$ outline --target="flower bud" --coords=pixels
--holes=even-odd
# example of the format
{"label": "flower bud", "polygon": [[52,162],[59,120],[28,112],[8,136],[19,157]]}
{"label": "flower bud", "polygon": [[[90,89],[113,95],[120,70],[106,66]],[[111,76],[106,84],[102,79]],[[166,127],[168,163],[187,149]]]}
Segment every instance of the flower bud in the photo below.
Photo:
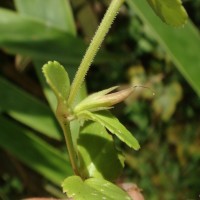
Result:
{"label": "flower bud", "polygon": [[117,92],[111,93],[109,93],[119,87],[117,86],[95,93],[92,94],[87,97],[82,101],[74,108],[74,112],[77,113],[84,110],[95,111],[108,109],[112,108],[112,106],[118,103],[119,103],[125,99],[133,92],[133,88],[131,87]]}

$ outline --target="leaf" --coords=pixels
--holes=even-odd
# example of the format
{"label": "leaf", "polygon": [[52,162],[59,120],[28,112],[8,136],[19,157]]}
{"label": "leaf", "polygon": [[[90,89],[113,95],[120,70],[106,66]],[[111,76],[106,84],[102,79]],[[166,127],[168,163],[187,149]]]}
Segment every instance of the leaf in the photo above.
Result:
{"label": "leaf", "polygon": [[[4,48],[11,53],[17,53],[23,55],[28,56],[32,58],[46,61],[54,59],[64,63],[77,63],[82,59],[82,55],[86,48],[86,46],[81,39],[74,36],[67,32],[48,25],[41,20],[37,20],[32,17],[25,16],[9,10],[0,8],[0,24],[1,28],[0,35],[0,46]],[[77,46],[80,48],[71,48]]]}
{"label": "leaf", "polygon": [[104,178],[108,180],[115,180],[119,175],[122,169],[124,164],[122,160],[122,156],[121,153],[119,158],[119,153],[115,148],[113,140],[111,136],[112,135],[109,135],[104,127],[98,123],[94,122],[89,122],[91,123],[85,123],[84,126],[80,132],[79,138],[77,142],[78,143],[79,157],[81,161],[81,167],[80,167],[82,171],[81,176],[87,178],[91,177],[100,178]]}
{"label": "leaf", "polygon": [[84,181],[79,177],[77,176],[71,176],[64,180],[63,185],[62,183],[63,191],[68,194],[67,195],[75,200],[125,200],[131,200],[127,193],[120,188],[110,182],[106,181],[107,180],[101,179],[91,178]]}
{"label": "leaf", "polygon": [[78,117],[80,117],[84,119],[90,119],[90,120],[98,122],[112,133],[116,135],[119,139],[125,143],[130,147],[136,150],[137,150],[141,147],[140,146],[138,142],[132,134],[121,124],[117,118],[112,115],[109,111],[101,111],[92,113],[88,111],[82,111],[84,112],[80,112]]}
{"label": "leaf", "polygon": [[[43,90],[50,106],[52,110],[55,114],[56,111],[57,105],[57,100],[55,95],[46,82],[45,78],[44,77],[41,68],[39,67],[43,65],[42,64],[41,62],[34,62],[35,64],[35,69],[37,73],[37,75],[40,81],[43,88]],[[79,124],[78,120],[73,120],[70,124],[70,126],[72,134],[72,138],[74,142],[75,145],[76,143],[79,132],[79,128],[80,124]],[[76,100],[77,102],[84,98],[86,95],[86,90],[85,85],[83,85],[80,90]]]}
{"label": "leaf", "polygon": [[[71,1],[71,3],[73,6],[74,10],[78,10],[80,11],[76,13],[77,22],[78,21],[82,31],[83,31],[85,39],[91,39],[93,36],[98,26],[98,21],[96,13],[95,15],[95,10],[91,7],[90,3],[86,0],[79,0],[77,1]],[[90,23],[87,22],[90,21]],[[85,6],[82,6],[83,5]]]}
{"label": "leaf", "polygon": [[[17,13],[7,9],[0,8],[0,25],[1,29],[0,34],[0,47],[6,49],[9,53],[16,54],[20,54],[24,56],[29,56],[30,58],[45,62],[49,60],[56,60],[65,64],[72,66],[77,66],[80,62],[82,58],[87,47],[84,43],[82,39],[74,36],[70,33],[59,29],[53,26],[49,26],[46,22],[25,15],[21,15]],[[100,51],[95,60],[95,63],[116,62],[116,60],[121,61],[129,59],[128,56],[122,55],[123,54],[117,55],[111,54],[105,51]]]}
{"label": "leaf", "polygon": [[19,14],[30,16],[36,19],[42,20],[43,21],[47,24],[54,27],[65,31],[72,34],[73,35],[77,35],[75,34],[76,30],[75,25],[73,18],[72,11],[68,1],[62,0],[54,1],[56,0],[47,0],[43,1],[37,0],[25,0],[27,1],[21,0],[14,0],[16,8],[21,13]]}
{"label": "leaf", "polygon": [[0,117],[0,124],[1,128],[0,137],[0,147],[7,151],[21,161],[31,168],[55,184],[60,185],[61,181],[67,176],[72,175],[72,170],[70,166],[69,161],[65,159],[65,155],[62,152],[51,146],[37,136],[36,136],[30,131],[20,126],[1,116]]}
{"label": "leaf", "polygon": [[188,82],[191,85],[198,95],[200,95],[200,81],[199,77],[200,69],[200,58],[199,54],[200,50],[200,38],[198,29],[189,21],[182,29],[174,29],[165,25],[164,23],[161,23],[159,19],[151,12],[149,12],[149,7],[146,2],[142,0],[138,1],[132,0],[127,1],[132,12],[138,14],[146,25],[149,26],[151,32],[153,36],[160,44],[171,58],[172,61]]}
{"label": "leaf", "polygon": [[62,100],[66,101],[69,94],[70,88],[70,83],[68,75],[66,71],[63,66],[58,63],[59,62],[53,61],[54,62],[49,61],[48,63],[43,66],[43,72],[48,83],[54,92],[57,97],[58,100],[62,99]]}
{"label": "leaf", "polygon": [[[30,16],[35,19],[38,20],[38,19],[48,26],[49,21],[52,27],[57,28],[61,30],[66,30],[66,35],[69,33],[76,36],[75,23],[73,18],[69,1],[62,0],[56,1],[52,0],[42,1],[34,0],[24,2],[20,0],[14,0],[17,4],[17,8],[20,13],[24,15]],[[56,109],[57,103],[56,97],[53,92],[48,86],[42,73],[41,66],[43,66],[44,62],[38,60],[34,60],[34,64],[37,75],[40,81],[43,88],[44,93],[50,106],[54,113]],[[46,50],[51,49],[49,50],[55,49],[53,56],[56,54],[59,56],[63,53],[63,58],[66,59],[66,53],[70,47],[63,45],[63,51],[62,49],[62,45],[64,41],[59,42],[60,38],[55,38],[56,45],[59,44],[56,50],[54,45],[52,49],[51,47]],[[72,139],[76,145],[77,138],[79,131],[79,121],[75,120],[69,124],[72,132]],[[76,67],[68,67],[67,71],[69,75],[69,77],[74,78]],[[77,99],[85,97],[85,86],[81,88],[81,89]],[[80,46],[78,46],[77,50],[80,50]],[[41,7],[44,8],[41,13]],[[52,15],[54,16],[52,19]],[[56,7],[55,5],[56,2]],[[53,14],[52,12],[53,9]]]}
{"label": "leaf", "polygon": [[170,25],[175,26],[180,26],[185,24],[188,17],[186,11],[182,5],[182,4],[181,0],[147,0],[150,5],[158,16],[165,22]]}
{"label": "leaf", "polygon": [[[35,20],[39,21],[46,25],[50,24],[52,28],[59,29],[59,31],[67,32],[66,33],[67,36],[69,32],[71,36],[72,35],[76,35],[75,31],[75,23],[73,19],[72,10],[68,1],[62,0],[57,1],[51,0],[44,1],[36,0],[28,0],[25,2],[22,0],[15,0],[15,4],[20,15],[24,15],[28,18],[30,17]],[[35,69],[37,73],[39,79],[43,87],[44,92],[47,99],[53,111],[55,112],[56,108],[56,98],[52,91],[48,86],[41,71],[41,66],[45,65],[44,64],[44,61],[40,61],[36,58],[38,60],[34,60]],[[61,45],[55,51],[53,56],[56,54],[61,55],[63,51],[63,58],[66,58],[66,53],[68,48],[72,48],[67,46],[63,46],[64,49],[62,51],[62,45],[65,41],[64,38],[62,42],[60,42],[60,38],[59,38],[54,38],[55,42],[55,43]],[[67,69],[69,76],[69,77],[73,78],[75,74],[75,68],[71,67]],[[54,45],[45,50],[49,51],[48,50],[50,49],[51,51],[56,48],[56,45]],[[78,46],[77,50],[80,49],[79,43]],[[74,43],[75,47],[78,44]],[[48,59],[52,59],[55,57],[52,57]],[[55,59],[58,60],[60,59]]]}
{"label": "leaf", "polygon": [[160,116],[163,121],[167,121],[171,118],[174,113],[176,109],[177,103],[181,100],[183,91],[181,85],[177,82],[173,82],[171,83],[163,89],[162,94],[161,94],[157,97],[154,99],[152,107],[155,113]]}
{"label": "leaf", "polygon": [[19,88],[18,88],[4,79],[0,77],[0,109],[16,120],[43,134],[44,134],[49,137],[60,140],[62,138],[60,133],[59,132],[57,124],[54,116],[50,109],[43,103],[31,95]]}

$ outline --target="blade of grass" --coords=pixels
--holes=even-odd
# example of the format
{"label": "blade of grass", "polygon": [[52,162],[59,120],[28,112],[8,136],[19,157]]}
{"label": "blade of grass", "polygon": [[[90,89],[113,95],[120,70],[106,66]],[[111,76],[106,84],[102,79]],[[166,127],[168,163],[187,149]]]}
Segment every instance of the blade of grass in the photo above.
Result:
{"label": "blade of grass", "polygon": [[45,177],[49,180],[58,185],[60,185],[64,178],[72,174],[72,171],[66,159],[64,154],[48,144],[38,137],[33,134],[32,132],[25,129],[1,116],[0,117],[0,124],[1,128],[0,141],[0,145],[4,150],[8,151],[21,161],[34,170]]}
{"label": "blade of grass", "polygon": [[43,103],[31,95],[20,89],[15,86],[4,79],[0,77],[0,106],[1,110],[5,112],[13,118],[22,123],[37,131],[38,131],[49,137],[60,140],[62,137],[58,130],[58,126],[54,116],[50,109]]}

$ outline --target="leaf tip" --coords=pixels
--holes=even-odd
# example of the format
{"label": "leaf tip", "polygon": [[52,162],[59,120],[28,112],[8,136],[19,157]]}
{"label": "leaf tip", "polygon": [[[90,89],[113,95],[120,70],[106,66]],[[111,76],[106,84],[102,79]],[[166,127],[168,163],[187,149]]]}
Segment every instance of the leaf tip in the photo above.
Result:
{"label": "leaf tip", "polygon": [[139,143],[135,137],[133,137],[132,140],[131,144],[127,144],[129,147],[137,151],[141,148]]}
{"label": "leaf tip", "polygon": [[135,147],[134,149],[137,151],[141,148],[139,144],[139,142]]}
{"label": "leaf tip", "polygon": [[44,74],[46,74],[49,67],[55,64],[60,64],[56,61],[49,61],[43,65],[42,70]]}

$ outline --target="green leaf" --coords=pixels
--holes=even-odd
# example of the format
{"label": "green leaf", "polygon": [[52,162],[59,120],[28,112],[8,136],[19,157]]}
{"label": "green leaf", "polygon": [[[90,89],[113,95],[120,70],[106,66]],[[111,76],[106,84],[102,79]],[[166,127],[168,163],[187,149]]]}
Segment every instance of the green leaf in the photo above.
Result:
{"label": "green leaf", "polygon": [[62,100],[66,101],[69,94],[70,88],[70,83],[68,75],[66,71],[63,66],[59,64],[59,63],[55,61],[53,62],[49,61],[48,63],[43,66],[43,72],[48,83],[54,92],[57,97],[58,100],[62,99]]}
{"label": "green leaf", "polygon": [[60,139],[62,138],[60,133],[54,116],[53,115],[52,111],[43,103],[31,95],[21,89],[18,88],[4,79],[0,77],[0,109],[16,120],[45,135],[52,138],[61,140]]}
{"label": "green leaf", "polygon": [[200,58],[199,54],[200,50],[200,38],[198,29],[189,21],[183,28],[179,29],[172,28],[167,26],[163,23],[155,16],[153,12],[149,12],[149,7],[146,1],[142,0],[138,1],[132,0],[127,0],[130,7],[131,11],[139,15],[144,22],[149,28],[153,36],[160,44],[166,51],[166,53],[170,56],[172,61],[184,77],[197,93],[200,96],[200,80],[199,76],[200,70]]}
{"label": "green leaf", "polygon": [[[46,82],[45,78],[44,77],[41,68],[39,67],[43,65],[42,64],[41,62],[35,62],[35,68],[39,79],[43,88],[43,90],[50,106],[54,113],[56,112],[57,104],[57,100],[55,95]],[[74,120],[70,123],[70,127],[72,132],[72,138],[74,142],[75,145],[76,143],[79,132],[79,128],[80,124],[79,124],[78,120]],[[80,90],[76,100],[78,102],[86,96],[86,90],[85,83]]]}
{"label": "green leaf", "polygon": [[165,22],[170,25],[175,26],[180,26],[185,24],[188,17],[186,11],[182,5],[182,4],[181,0],[147,0],[150,5],[158,16]]}
{"label": "green leaf", "polygon": [[[25,3],[20,0],[15,0],[19,13],[25,15],[30,16],[35,19],[42,21],[46,26],[50,23],[52,27],[57,28],[63,31],[63,30],[67,33],[64,35],[68,35],[68,33],[75,35],[75,25],[71,11],[71,8],[69,2],[65,0],[54,1],[54,0],[41,1],[35,0],[31,1],[29,0]],[[53,92],[48,86],[44,77],[41,71],[41,66],[43,66],[44,62],[38,60],[34,60],[34,65],[39,79],[43,88],[44,93],[48,101],[50,106],[54,114],[57,106],[57,102],[56,97]],[[48,48],[52,53],[52,49],[55,50],[53,56],[59,56],[63,54],[62,58],[67,60],[63,61],[66,63],[68,58],[67,58],[66,53],[70,47],[62,45],[65,41],[59,42],[60,38],[54,38],[56,45],[53,46],[53,48]],[[70,123],[74,144],[76,144],[77,138],[79,131],[79,124],[77,120]],[[74,78],[76,68],[74,67],[70,67],[66,70],[71,78]],[[82,99],[85,95],[85,87],[82,87],[78,96]],[[81,45],[80,47],[78,43],[77,51],[80,50]],[[58,50],[55,46],[58,45]],[[87,47],[85,45],[84,49]],[[53,14],[52,12],[53,9]]]}
{"label": "green leaf", "polygon": [[[41,21],[42,23],[46,25],[51,24],[51,27],[58,29],[61,31],[65,31],[67,36],[69,32],[72,35],[76,35],[75,31],[75,23],[73,19],[72,10],[68,1],[64,0],[54,1],[56,0],[48,0],[44,1],[36,0],[28,0],[25,2],[22,0],[15,0],[15,4],[20,15],[24,15],[28,17],[28,18],[31,17],[32,19]],[[37,59],[38,60],[34,60],[35,69],[37,73],[39,79],[42,85],[44,92],[45,95],[53,111],[55,112],[56,108],[56,98],[52,91],[48,86],[41,71],[41,66],[45,65],[44,64],[44,61],[40,61]],[[67,46],[63,46],[64,49],[62,49],[62,45],[65,41],[65,39],[64,38],[62,42],[59,42],[61,38],[54,38],[55,42],[55,43],[60,45],[60,47],[54,51],[52,56],[58,55],[59,57],[63,52],[63,57],[65,60],[66,56],[66,52],[68,52],[67,48],[72,48]],[[67,70],[68,73],[70,78],[74,78],[76,68],[74,67],[69,67]],[[48,48],[47,51],[50,49],[51,51],[56,48],[56,45],[53,46]],[[79,44],[73,44],[78,46],[77,50],[81,48],[80,47]],[[49,58],[49,59],[53,59],[54,57]],[[63,62],[65,63],[67,60]],[[40,51],[40,49],[37,50]],[[58,60],[60,59],[55,59]]]}
{"label": "green leaf", "polygon": [[[76,37],[65,31],[58,29],[54,27],[50,26],[41,20],[35,19],[32,17],[21,15],[15,12],[5,9],[0,8],[0,24],[1,28],[0,35],[0,46],[4,48],[11,53],[17,53],[22,55],[29,56],[32,58],[45,61],[52,60],[59,60],[60,62],[73,64],[75,63],[79,63],[86,48],[86,46],[81,39]],[[73,48],[76,46],[80,48]]]}
{"label": "green leaf", "polygon": [[92,113],[88,111],[84,111],[79,113],[79,117],[85,119],[90,119],[90,120],[98,122],[112,133],[116,135],[119,139],[125,143],[130,147],[136,150],[137,150],[141,147],[140,146],[138,142],[135,138],[119,121],[119,120],[108,111],[101,111]]}
{"label": "green leaf", "polygon": [[78,143],[79,157],[81,161],[81,167],[80,167],[82,171],[81,176],[87,178],[91,177],[100,178],[104,178],[108,180],[113,180],[117,178],[123,167],[123,163],[121,159],[122,155],[121,154],[119,158],[119,154],[114,145],[113,138],[109,135],[104,127],[98,123],[92,122],[88,123],[85,123],[84,126],[80,132],[79,138],[77,142]]}
{"label": "green leaf", "polygon": [[177,82],[173,82],[164,87],[162,93],[153,100],[153,102],[152,107],[154,111],[163,121],[167,121],[171,118],[174,113],[176,109],[177,104],[181,99],[183,95],[183,93],[181,85]]}
{"label": "green leaf", "polygon": [[[58,61],[71,66],[77,66],[80,62],[82,58],[87,47],[84,43],[82,39],[74,36],[70,33],[52,26],[50,26],[45,22],[41,20],[35,19],[31,16],[21,15],[20,14],[7,9],[0,8],[0,25],[1,29],[0,34],[0,47],[6,49],[9,53],[16,54],[20,54],[24,56],[29,56],[30,58],[46,62],[49,60],[58,60]],[[95,60],[95,63],[116,62],[116,60],[121,61],[129,59],[127,55],[114,55],[104,51],[100,51]]]}
{"label": "green leaf", "polygon": [[71,8],[68,1],[64,0],[57,0],[59,1],[51,0],[47,0],[43,1],[39,0],[25,0],[27,1],[21,0],[14,0],[17,10],[21,13],[19,14],[30,16],[36,19],[44,21],[47,24],[54,27],[59,29],[64,30],[74,35],[76,35],[75,33],[76,31]]}
{"label": "green leaf", "polygon": [[120,188],[110,182],[106,181],[107,180],[101,179],[91,178],[84,181],[79,177],[77,176],[71,176],[64,180],[63,185],[62,183],[63,191],[68,194],[67,195],[75,200],[125,200],[131,200],[127,193]]}
{"label": "green leaf", "polygon": [[[90,39],[92,38],[96,30],[97,29],[99,24],[97,14],[96,16],[95,10],[91,7],[90,2],[89,2],[86,0],[77,0],[75,1],[71,1],[72,7],[73,5],[74,10],[78,10],[80,11],[76,13],[77,22],[78,21],[82,31],[85,37],[85,38]],[[87,22],[89,21],[90,23]],[[82,6],[83,5],[85,6]]]}
{"label": "green leaf", "polygon": [[17,124],[13,123],[9,120],[0,116],[0,124],[1,128],[0,137],[0,147],[7,151],[18,159],[37,172],[55,184],[60,185],[61,181],[67,176],[72,175],[72,170],[68,160],[66,160],[64,153],[51,146],[47,143],[38,137],[33,134],[32,132],[27,130],[28,129],[23,128]]}

